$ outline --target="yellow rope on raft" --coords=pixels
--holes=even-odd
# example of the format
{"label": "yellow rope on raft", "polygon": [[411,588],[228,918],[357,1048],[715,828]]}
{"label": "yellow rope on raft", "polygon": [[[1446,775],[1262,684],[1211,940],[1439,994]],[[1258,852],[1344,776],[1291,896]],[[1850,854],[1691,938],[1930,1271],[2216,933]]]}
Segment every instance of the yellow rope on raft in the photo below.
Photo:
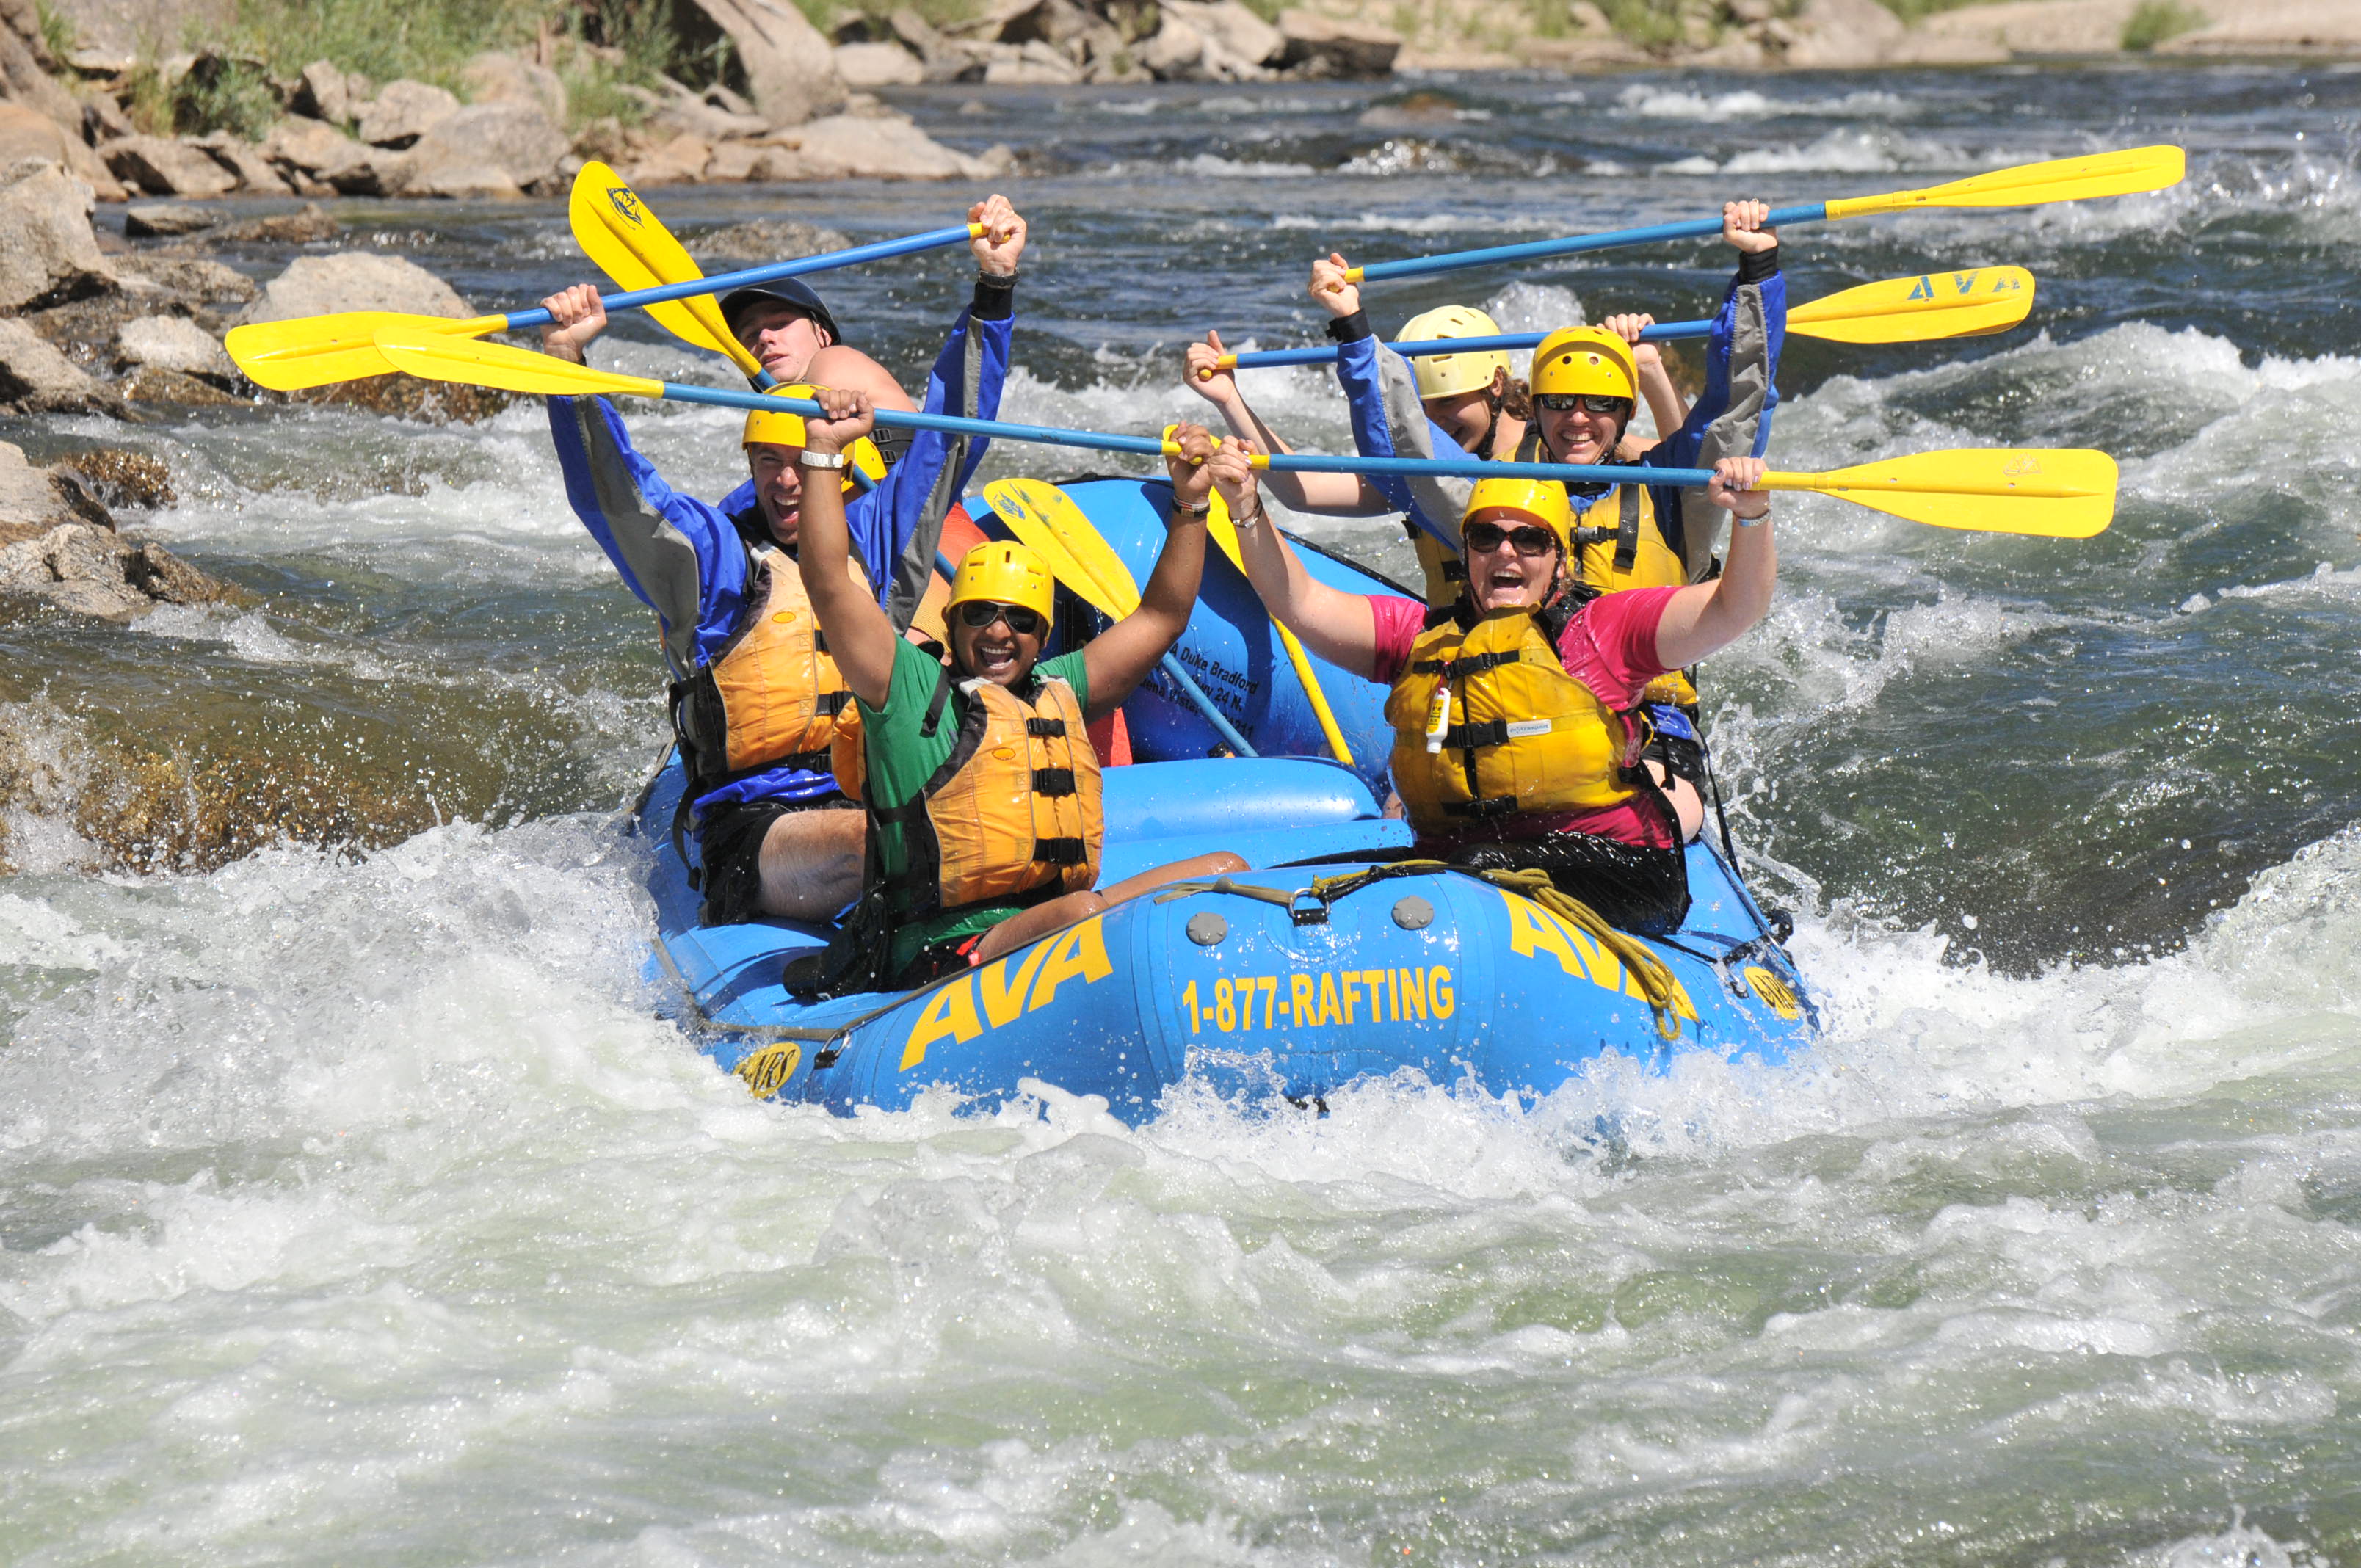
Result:
{"label": "yellow rope on raft", "polygon": [[1159,904],[1207,891],[1243,896],[1293,909],[1307,897],[1324,908],[1360,888],[1401,876],[1453,872],[1473,876],[1538,904],[1582,931],[1620,960],[1631,984],[1652,1009],[1660,1036],[1668,1042],[1680,1038],[1682,1017],[1697,1018],[1696,1007],[1679,979],[1645,943],[1614,927],[1589,905],[1555,888],[1547,872],[1539,870],[1479,872],[1433,860],[1408,860],[1314,880],[1309,888],[1293,892],[1229,879],[1178,882],[1159,890],[1153,901]]}
{"label": "yellow rope on raft", "polygon": [[1490,883],[1532,900],[1580,928],[1616,955],[1653,1013],[1659,1034],[1666,1042],[1680,1038],[1682,1017],[1697,1018],[1697,1011],[1682,982],[1646,944],[1612,926],[1587,904],[1555,888],[1545,871],[1490,871],[1475,873]]}

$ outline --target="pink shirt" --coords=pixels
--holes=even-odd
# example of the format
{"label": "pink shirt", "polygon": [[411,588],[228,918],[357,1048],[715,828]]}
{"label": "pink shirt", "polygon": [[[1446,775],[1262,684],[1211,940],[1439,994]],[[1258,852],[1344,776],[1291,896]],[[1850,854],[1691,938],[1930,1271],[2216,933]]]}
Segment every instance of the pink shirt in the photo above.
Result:
{"label": "pink shirt", "polygon": [[[1669,671],[1657,658],[1657,629],[1677,587],[1664,587],[1618,591],[1602,596],[1572,617],[1556,646],[1565,668],[1618,710],[1636,707],[1647,684]],[[1673,839],[1654,804],[1642,796],[1623,805],[1594,811],[1511,817],[1493,828],[1443,839],[1444,846],[1465,839],[1522,838],[1549,832],[1579,831],[1654,848],[1671,847]],[[1377,680],[1389,686],[1401,675],[1422,628],[1427,607],[1417,601],[1391,595],[1369,598],[1375,624]]]}

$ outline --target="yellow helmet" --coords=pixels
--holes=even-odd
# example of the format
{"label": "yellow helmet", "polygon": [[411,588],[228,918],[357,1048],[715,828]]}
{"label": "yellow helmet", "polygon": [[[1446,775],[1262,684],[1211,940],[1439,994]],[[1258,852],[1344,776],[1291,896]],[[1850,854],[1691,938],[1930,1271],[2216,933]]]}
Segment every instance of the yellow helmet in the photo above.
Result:
{"label": "yellow helmet", "polygon": [[[807,429],[804,416],[786,410],[750,409],[742,428],[741,449],[757,444],[780,444],[801,448],[807,444]],[[886,469],[874,441],[864,436],[851,448],[851,466],[873,484],[883,479]],[[808,383],[771,388],[772,395],[809,400],[817,389]],[[854,478],[849,472],[844,482],[848,489],[854,488]]]}
{"label": "yellow helmet", "polygon": [[[1509,353],[1497,349],[1466,353],[1421,356],[1412,361],[1420,399],[1451,396],[1491,386],[1497,371],[1513,372]],[[1499,336],[1500,326],[1485,312],[1463,305],[1447,305],[1416,315],[1404,323],[1395,341],[1401,343],[1463,337]]]}
{"label": "yellow helmet", "polygon": [[1575,523],[1565,487],[1557,481],[1503,477],[1477,480],[1463,512],[1463,527],[1487,510],[1511,510],[1546,527],[1557,539],[1562,554],[1572,556],[1571,537]]}
{"label": "yellow helmet", "polygon": [[1531,389],[1535,395],[1586,394],[1636,400],[1636,368],[1630,345],[1619,335],[1603,328],[1580,326],[1561,329],[1549,334],[1535,349],[1532,366]]}
{"label": "yellow helmet", "polygon": [[955,576],[945,612],[967,601],[990,601],[1032,609],[1046,619],[1052,615],[1054,585],[1050,572],[1040,556],[1022,543],[989,541],[972,547],[964,557]]}

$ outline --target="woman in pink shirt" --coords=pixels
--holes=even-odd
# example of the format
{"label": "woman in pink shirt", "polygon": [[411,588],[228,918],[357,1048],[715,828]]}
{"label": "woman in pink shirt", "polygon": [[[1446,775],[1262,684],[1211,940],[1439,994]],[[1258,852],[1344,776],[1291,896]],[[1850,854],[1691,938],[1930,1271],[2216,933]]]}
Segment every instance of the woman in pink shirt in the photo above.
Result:
{"label": "woman in pink shirt", "polygon": [[1353,595],[1312,579],[1278,530],[1265,524],[1246,447],[1226,441],[1209,464],[1237,530],[1246,573],[1268,611],[1331,663],[1392,687],[1393,775],[1423,852],[1474,870],[1537,868],[1620,927],[1652,933],[1677,928],[1688,907],[1683,844],[1693,829],[1665,795],[1662,772],[1637,760],[1649,737],[1641,696],[1653,678],[1698,663],[1753,627],[1768,610],[1776,563],[1761,459],[1733,456],[1718,462],[1708,499],[1737,521],[1721,576],[1699,585],[1599,593],[1566,575],[1572,518],[1562,485],[1490,478],[1477,485],[1461,524],[1470,591],[1455,617],[1403,597]]}

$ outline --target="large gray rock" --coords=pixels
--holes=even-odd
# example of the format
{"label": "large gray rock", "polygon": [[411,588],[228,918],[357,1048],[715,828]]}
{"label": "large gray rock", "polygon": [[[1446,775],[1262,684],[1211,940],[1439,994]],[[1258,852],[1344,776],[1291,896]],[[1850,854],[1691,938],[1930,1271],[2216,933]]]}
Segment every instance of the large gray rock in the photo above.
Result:
{"label": "large gray rock", "polygon": [[269,322],[351,311],[381,311],[465,319],[474,315],[467,302],[438,277],[401,258],[368,253],[354,252],[299,258],[264,287],[261,295],[241,314],[240,323]]}
{"label": "large gray rock", "polygon": [[1399,33],[1377,24],[1341,21],[1310,10],[1296,8],[1281,13],[1278,26],[1287,40],[1281,64],[1302,74],[1347,77],[1370,77],[1389,74],[1404,41]]}
{"label": "large gray rock", "polygon": [[859,90],[922,83],[926,79],[926,65],[917,56],[897,42],[859,42],[836,46],[835,63],[840,78],[849,88]]}
{"label": "large gray rock", "polygon": [[390,171],[401,161],[401,154],[389,154],[347,137],[318,119],[291,115],[278,122],[260,146],[261,154],[304,194],[332,191],[350,194],[381,194]]}
{"label": "large gray rock", "polygon": [[117,330],[117,361],[125,367],[151,367],[216,380],[225,385],[233,382],[236,371],[223,345],[205,331],[185,317],[154,314],[127,321]]}
{"label": "large gray rock", "polygon": [[352,92],[347,75],[328,60],[314,60],[303,68],[290,104],[296,114],[333,123],[345,123],[352,117],[354,107],[360,99]]}
{"label": "large gray rock", "polygon": [[1167,16],[1178,15],[1235,60],[1252,66],[1276,66],[1285,57],[1287,36],[1236,0],[1219,0],[1210,5],[1192,0],[1163,0],[1162,7]]}
{"label": "large gray rock", "polygon": [[458,115],[461,106],[456,95],[442,88],[403,78],[385,84],[371,102],[356,106],[357,132],[360,140],[375,146],[398,148],[410,147],[433,129]]}
{"label": "large gray rock", "polygon": [[1856,69],[1877,64],[1905,38],[1905,25],[1878,0],[1807,0],[1790,24],[1795,36],[1784,52],[1784,63],[1791,67],[1815,69]]}
{"label": "large gray rock", "polygon": [[423,136],[389,182],[391,193],[413,195],[517,197],[528,186],[552,179],[569,148],[566,137],[534,103],[506,101],[468,106]]}
{"label": "large gray rock", "polygon": [[286,195],[294,193],[292,187],[256,146],[224,129],[192,140],[188,144],[202,150],[236,177],[242,193],[262,195]]}
{"label": "large gray rock", "polygon": [[82,370],[22,320],[0,319],[0,405],[24,411],[119,411],[119,400]]}
{"label": "large gray rock", "polygon": [[555,71],[505,52],[489,51],[475,56],[462,71],[462,81],[470,101],[476,104],[515,102],[537,105],[551,122],[561,126],[566,123],[568,104],[567,90]]}
{"label": "large gray rock", "polygon": [[846,102],[847,89],[835,69],[831,46],[792,0],[694,0],[694,4],[731,39],[743,65],[757,109],[773,128],[797,126],[839,110]]}
{"label": "large gray rock", "polygon": [[892,180],[986,179],[1003,171],[1005,165],[990,159],[971,157],[938,144],[910,121],[845,115],[820,119],[776,137],[779,145],[793,151],[803,167],[802,179],[865,177]]}
{"label": "large gray rock", "polygon": [[122,181],[151,194],[209,198],[228,194],[237,188],[238,178],[203,150],[179,140],[154,137],[137,136],[112,142],[103,151],[108,169]]}
{"label": "large gray rock", "polygon": [[14,312],[114,290],[118,280],[100,251],[90,219],[94,199],[90,187],[52,164],[36,164],[30,172],[0,188],[0,311]]}

